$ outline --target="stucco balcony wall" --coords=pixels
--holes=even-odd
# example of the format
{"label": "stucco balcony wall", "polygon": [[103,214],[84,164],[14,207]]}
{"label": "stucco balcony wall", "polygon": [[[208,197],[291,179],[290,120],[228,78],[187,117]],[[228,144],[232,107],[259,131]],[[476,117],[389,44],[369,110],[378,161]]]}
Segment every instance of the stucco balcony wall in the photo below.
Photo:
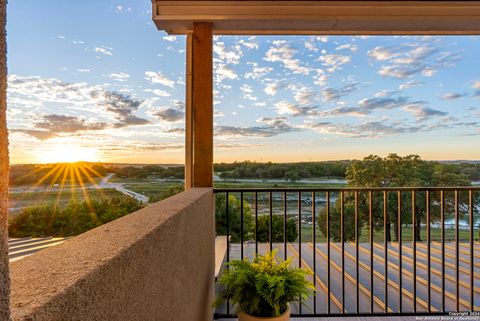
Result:
{"label": "stucco balcony wall", "polygon": [[12,320],[46,320],[50,321],[89,320],[117,321],[148,320],[203,321],[212,319],[212,304],[214,280],[214,200],[212,188],[194,188],[152,205],[71,239],[60,245],[42,251],[11,264],[12,293],[11,298]]}

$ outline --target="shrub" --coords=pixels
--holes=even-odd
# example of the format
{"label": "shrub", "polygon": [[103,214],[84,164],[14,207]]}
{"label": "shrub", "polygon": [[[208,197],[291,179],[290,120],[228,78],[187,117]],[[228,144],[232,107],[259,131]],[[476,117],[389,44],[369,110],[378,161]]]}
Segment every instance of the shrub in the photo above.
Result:
{"label": "shrub", "polygon": [[[241,233],[241,203],[235,196],[230,194],[228,200],[229,226],[229,233],[232,242],[239,242]],[[227,235],[226,212],[226,198],[225,194],[221,193],[216,195],[215,200],[216,205],[215,209],[216,227],[216,231],[218,235]],[[253,235],[254,222],[253,219],[251,209],[248,203],[244,199],[243,204],[243,237],[244,241],[252,239]]]}
{"label": "shrub", "polygon": [[126,196],[117,196],[119,197],[93,199],[81,202],[75,201],[71,201],[64,208],[55,203],[51,203],[25,208],[19,214],[10,219],[9,226],[9,235],[12,237],[19,237],[74,236],[133,212],[142,207],[142,204],[131,198]]}
{"label": "shrub", "polygon": [[[273,215],[272,220],[272,242],[284,242],[284,215]],[[258,226],[257,237],[259,242],[267,242],[269,239],[269,232],[270,218],[268,215],[258,216]],[[297,238],[298,234],[297,225],[295,219],[289,218],[287,221],[287,242],[294,242]]]}

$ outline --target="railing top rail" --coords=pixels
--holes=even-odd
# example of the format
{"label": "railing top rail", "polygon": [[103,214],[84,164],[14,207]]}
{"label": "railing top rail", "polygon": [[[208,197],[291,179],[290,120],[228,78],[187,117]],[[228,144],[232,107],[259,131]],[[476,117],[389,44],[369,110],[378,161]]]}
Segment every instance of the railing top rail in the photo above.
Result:
{"label": "railing top rail", "polygon": [[271,192],[269,191],[278,192],[324,192],[328,191],[333,192],[339,192],[343,191],[347,192],[362,191],[390,191],[394,192],[399,191],[471,191],[480,191],[480,186],[462,186],[452,187],[447,187],[332,187],[310,188],[280,188],[276,187],[268,188],[214,188],[214,193],[231,192]]}

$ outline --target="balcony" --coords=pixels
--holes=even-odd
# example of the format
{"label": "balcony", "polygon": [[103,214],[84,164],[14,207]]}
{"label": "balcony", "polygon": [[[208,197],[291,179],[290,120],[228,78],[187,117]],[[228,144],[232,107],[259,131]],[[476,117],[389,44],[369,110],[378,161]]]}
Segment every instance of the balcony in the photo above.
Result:
{"label": "balcony", "polygon": [[[479,249],[472,212],[478,205],[479,188],[323,189],[319,190],[251,189],[241,190],[213,189],[213,69],[212,42],[214,34],[362,34],[480,34],[480,3],[476,1],[447,2],[439,1],[241,1],[168,1],[154,0],[153,19],[158,28],[173,34],[187,34],[186,77],[185,179],[187,191],[27,257],[9,264],[6,237],[6,209],[7,181],[0,183],[1,202],[0,285],[0,318],[15,320],[168,320],[183,321],[233,318],[232,307],[227,305],[214,311],[211,305],[215,290],[215,196],[225,195],[226,262],[276,248],[282,257],[293,256],[295,264],[311,270],[317,293],[303,307],[299,304],[292,306],[294,317],[353,316],[403,316],[479,310]],[[8,158],[5,110],[3,106],[0,117],[0,176],[7,177]],[[238,240],[231,238],[235,222],[229,209],[229,195],[235,195],[240,205]],[[245,203],[253,210],[253,233],[248,236],[244,219],[247,213]],[[264,239],[260,238],[258,220],[264,217],[268,223]],[[295,223],[297,236],[291,241],[287,229],[289,219]],[[6,66],[5,32],[2,32],[2,65]],[[274,234],[273,221],[283,221],[280,236]],[[6,89],[3,85],[0,92],[5,107]],[[1,69],[2,80],[6,84],[6,69]],[[5,2],[0,17],[5,20]]]}

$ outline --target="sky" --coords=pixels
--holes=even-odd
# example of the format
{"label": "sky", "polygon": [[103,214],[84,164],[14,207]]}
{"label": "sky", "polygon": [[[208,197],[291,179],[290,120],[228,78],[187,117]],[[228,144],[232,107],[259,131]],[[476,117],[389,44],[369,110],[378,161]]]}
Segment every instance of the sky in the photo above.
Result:
{"label": "sky", "polygon": [[[214,102],[215,162],[252,161],[296,162],[363,158],[370,154],[419,154],[422,158],[439,160],[480,159],[480,36],[241,36],[216,36],[214,40]],[[151,4],[150,0],[114,1],[15,0],[8,3],[8,125],[10,133],[10,155],[12,163],[40,163],[79,160],[130,163],[184,163],[185,36],[168,36],[151,22]]]}

